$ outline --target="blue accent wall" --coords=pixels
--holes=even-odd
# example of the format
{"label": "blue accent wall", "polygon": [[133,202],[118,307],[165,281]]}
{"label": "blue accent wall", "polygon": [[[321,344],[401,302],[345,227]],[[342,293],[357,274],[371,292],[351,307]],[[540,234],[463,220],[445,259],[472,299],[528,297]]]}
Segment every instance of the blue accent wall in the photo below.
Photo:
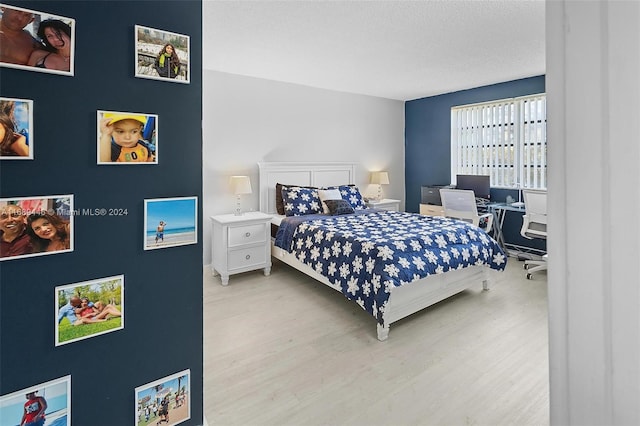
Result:
{"label": "blue accent wall", "polygon": [[[109,426],[134,424],[135,410],[134,388],[190,368],[191,419],[181,425],[203,425],[202,234],[202,151],[201,147],[202,97],[202,1],[27,1],[7,0],[2,3],[76,19],[75,76],[66,76],[0,67],[0,95],[34,100],[34,160],[0,161],[0,198],[74,194],[75,209],[116,208],[127,209],[127,216],[74,216],[74,252],[4,261],[0,263],[0,396],[67,375],[72,376],[72,423],[76,425]],[[121,274],[125,276],[125,329],[55,347],[55,287]],[[129,111],[158,114],[158,165],[113,166],[96,164],[96,110]],[[190,84],[135,78],[134,28],[135,24],[190,36]],[[198,196],[198,244],[143,251],[144,199]],[[21,419],[2,419],[1,424],[17,424]]]}
{"label": "blue accent wall", "polygon": [[[422,185],[438,185],[451,183],[451,151],[450,142],[451,108],[456,106],[529,95],[545,92],[545,76],[536,76],[492,85],[409,101],[405,103],[405,193],[406,212],[419,212]],[[544,246],[544,242],[527,240],[520,236],[519,232],[522,221],[518,213],[508,212],[505,220],[504,229],[506,241],[516,244],[540,248]],[[517,200],[517,191],[492,189],[491,198],[495,201],[504,201],[509,194]]]}
{"label": "blue accent wall", "polygon": [[451,173],[450,130],[451,118],[451,107],[534,94],[545,92],[545,76],[538,76],[430,97],[405,102],[405,158],[406,210],[410,212],[419,212],[419,208],[422,185],[428,185],[449,184]]}

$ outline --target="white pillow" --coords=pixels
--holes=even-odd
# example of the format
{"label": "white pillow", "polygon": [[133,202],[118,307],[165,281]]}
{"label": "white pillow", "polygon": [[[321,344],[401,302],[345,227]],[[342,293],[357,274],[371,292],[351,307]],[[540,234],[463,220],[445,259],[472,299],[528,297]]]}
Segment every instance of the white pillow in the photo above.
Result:
{"label": "white pillow", "polygon": [[324,214],[329,214],[330,212],[324,200],[343,200],[339,189],[318,189],[318,195],[321,201],[322,206]]}

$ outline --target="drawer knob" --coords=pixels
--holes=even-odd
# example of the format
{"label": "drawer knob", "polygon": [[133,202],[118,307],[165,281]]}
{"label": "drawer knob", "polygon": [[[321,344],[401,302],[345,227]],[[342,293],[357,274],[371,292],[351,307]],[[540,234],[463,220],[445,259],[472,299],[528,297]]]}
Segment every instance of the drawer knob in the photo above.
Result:
{"label": "drawer knob", "polygon": [[248,254],[247,254],[245,258],[247,260],[249,260],[251,256]]}
{"label": "drawer knob", "polygon": [[250,237],[251,233],[250,232],[246,232],[245,235],[245,237]]}

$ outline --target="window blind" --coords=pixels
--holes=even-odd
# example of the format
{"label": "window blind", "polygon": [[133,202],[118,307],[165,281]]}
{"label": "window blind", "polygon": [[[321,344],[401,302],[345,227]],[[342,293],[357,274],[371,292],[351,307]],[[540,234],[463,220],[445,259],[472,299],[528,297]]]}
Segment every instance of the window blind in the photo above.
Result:
{"label": "window blind", "polygon": [[538,189],[546,189],[547,164],[546,159],[546,94],[540,94],[524,97],[507,99],[477,104],[454,107],[451,112],[452,182],[457,174],[490,175],[492,187],[518,187]]}

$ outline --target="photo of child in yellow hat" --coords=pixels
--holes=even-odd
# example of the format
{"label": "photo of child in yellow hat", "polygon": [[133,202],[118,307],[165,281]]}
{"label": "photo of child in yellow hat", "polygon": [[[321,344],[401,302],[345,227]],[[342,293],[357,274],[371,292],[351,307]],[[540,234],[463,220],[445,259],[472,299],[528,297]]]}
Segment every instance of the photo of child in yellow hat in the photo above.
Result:
{"label": "photo of child in yellow hat", "polygon": [[158,139],[157,124],[157,115],[140,113],[104,111],[97,111],[98,142],[97,153],[97,164],[157,164],[157,143]]}

